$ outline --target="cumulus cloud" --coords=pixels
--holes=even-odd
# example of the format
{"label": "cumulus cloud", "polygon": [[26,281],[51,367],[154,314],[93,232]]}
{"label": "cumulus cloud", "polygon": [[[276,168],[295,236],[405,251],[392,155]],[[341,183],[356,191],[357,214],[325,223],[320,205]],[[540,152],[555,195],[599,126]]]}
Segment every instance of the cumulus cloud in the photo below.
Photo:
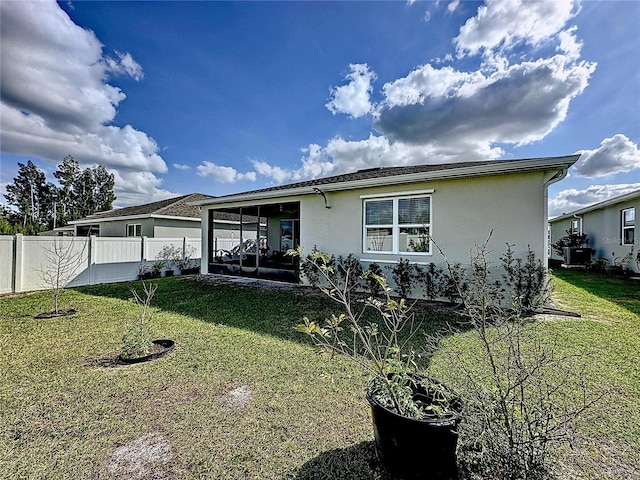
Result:
{"label": "cumulus cloud", "polygon": [[376,80],[377,76],[369,68],[367,64],[349,64],[350,72],[344,79],[350,81],[345,85],[331,88],[331,100],[325,105],[334,115],[338,113],[344,113],[354,118],[362,117],[372,112],[373,106],[370,100],[370,95],[373,89],[372,82]]}
{"label": "cumulus cloud", "polygon": [[[434,163],[497,158],[504,154],[499,144],[524,145],[540,141],[565,120],[571,101],[585,90],[597,64],[580,58],[582,44],[577,37],[577,28],[567,25],[579,8],[573,1],[548,2],[504,1],[489,0],[460,29],[452,43],[459,57],[481,56],[478,68],[465,70],[449,65],[442,66],[439,60],[419,66],[405,76],[385,83],[381,89],[382,101],[372,103],[372,82],[378,77],[366,64],[351,64],[348,85],[332,88],[332,100],[326,106],[334,113],[346,113],[354,117],[370,114],[376,134],[359,141],[347,141],[337,137],[329,141],[326,146],[310,145],[299,169],[287,172],[286,179],[302,179],[316,176],[343,173],[365,167],[429,162]],[[553,53],[535,58],[536,49],[542,46],[548,47],[537,51]],[[447,5],[449,13],[459,5],[454,0]],[[512,54],[516,46],[522,50],[516,59]],[[456,61],[448,52],[444,58],[451,63]]]}
{"label": "cumulus cloud", "polygon": [[577,12],[577,2],[569,0],[541,1],[513,0],[487,0],[485,5],[479,7],[476,15],[468,20],[461,28],[459,34],[453,41],[459,56],[470,54],[488,53],[497,50],[507,50],[520,43],[536,46],[547,41],[560,31]]}
{"label": "cumulus cloud", "polygon": [[190,170],[191,168],[191,166],[183,164],[175,163],[172,164],[173,168],[180,170]]}
{"label": "cumulus cloud", "polygon": [[256,172],[239,173],[235,168],[231,167],[218,165],[209,161],[205,161],[196,167],[197,174],[202,177],[209,177],[220,183],[234,183],[245,180],[254,181],[256,180]]}
{"label": "cumulus cloud", "polygon": [[572,168],[573,173],[580,176],[590,178],[602,177],[629,172],[633,170],[640,169],[640,151],[637,145],[624,134],[617,134],[612,137],[603,139],[598,148],[591,150],[582,150],[578,152],[581,156],[577,163]]}
{"label": "cumulus cloud", "polygon": [[567,63],[564,57],[557,55],[552,58],[520,63],[485,77],[479,72],[467,73],[455,71],[448,67],[437,69],[427,65],[405,78],[384,86],[390,95],[380,110],[375,123],[377,129],[391,138],[410,143],[423,144],[432,142],[443,143],[452,143],[464,141],[509,143],[523,145],[542,139],[565,119],[571,99],[580,94],[588,84],[589,78],[595,69],[595,64],[587,62]]}
{"label": "cumulus cloud", "polygon": [[115,58],[103,54],[103,46],[94,33],[75,24],[56,2],[50,0],[37,2],[0,2],[0,22],[2,67],[0,81],[0,114],[2,150],[8,153],[37,156],[57,164],[69,153],[82,165],[102,164],[122,180],[116,181],[115,190],[119,200],[127,196],[133,186],[139,189],[141,184],[134,180],[142,172],[156,180],[142,183],[149,189],[145,193],[152,198],[164,194],[157,189],[161,181],[151,172],[167,172],[167,166],[158,152],[158,145],[151,137],[130,125],[113,126],[117,106],[127,97],[119,88],[108,83],[110,75],[126,75],[136,80],[144,78],[142,68],[129,53],[115,52]]}
{"label": "cumulus cloud", "polygon": [[503,153],[501,149],[492,147],[487,143],[483,145],[473,144],[461,144],[455,147],[449,146],[431,146],[413,145],[400,142],[391,142],[384,136],[371,134],[366,139],[351,141],[338,137],[331,139],[324,147],[314,143],[303,149],[302,166],[297,169],[283,169],[271,166],[266,162],[254,163],[257,172],[269,177],[276,183],[287,181],[303,181],[309,179],[341,174],[375,166],[398,166],[430,163],[434,164],[455,162],[463,158],[469,161],[500,157]]}
{"label": "cumulus cloud", "polygon": [[268,177],[275,181],[277,183],[282,183],[290,177],[290,173],[286,170],[276,166],[270,166],[267,162],[263,161],[258,161],[256,160],[252,162],[255,170],[259,174]]}
{"label": "cumulus cloud", "polygon": [[553,217],[567,213],[616,197],[635,191],[640,190],[640,183],[635,183],[631,184],[593,185],[583,190],[571,189],[561,190],[555,197],[549,201],[549,217]]}
{"label": "cumulus cloud", "polygon": [[115,185],[119,186],[116,201],[113,208],[119,208],[131,205],[137,205],[149,203],[175,197],[180,194],[161,188],[162,180],[150,172],[141,171],[115,170],[114,175]]}

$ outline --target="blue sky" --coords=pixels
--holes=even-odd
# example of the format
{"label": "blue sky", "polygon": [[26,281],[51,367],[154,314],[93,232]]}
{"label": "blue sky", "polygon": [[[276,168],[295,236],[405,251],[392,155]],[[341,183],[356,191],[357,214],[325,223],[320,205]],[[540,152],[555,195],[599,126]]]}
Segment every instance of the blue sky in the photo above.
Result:
{"label": "blue sky", "polygon": [[50,176],[65,155],[71,154],[85,167],[101,163],[116,175],[116,206],[127,206],[194,192],[221,195],[378,166],[567,155],[579,152],[583,155],[564,181],[550,187],[550,215],[555,215],[640,188],[640,2],[489,1],[383,2],[62,2],[0,1],[1,69],[1,145],[0,194],[17,173],[17,162],[33,161]]}

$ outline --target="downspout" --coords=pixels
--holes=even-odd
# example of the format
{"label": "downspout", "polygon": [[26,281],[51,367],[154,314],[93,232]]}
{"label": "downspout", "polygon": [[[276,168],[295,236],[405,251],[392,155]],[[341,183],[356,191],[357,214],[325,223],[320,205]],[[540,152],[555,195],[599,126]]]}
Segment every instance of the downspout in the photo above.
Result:
{"label": "downspout", "polygon": [[544,239],[543,249],[545,257],[544,261],[544,265],[548,265],[549,260],[550,256],[550,234],[548,234],[550,226],[548,220],[548,187],[552,184],[560,181],[565,178],[568,172],[568,167],[557,171],[548,179],[544,183],[544,216],[543,225],[547,225],[547,231],[545,232]]}

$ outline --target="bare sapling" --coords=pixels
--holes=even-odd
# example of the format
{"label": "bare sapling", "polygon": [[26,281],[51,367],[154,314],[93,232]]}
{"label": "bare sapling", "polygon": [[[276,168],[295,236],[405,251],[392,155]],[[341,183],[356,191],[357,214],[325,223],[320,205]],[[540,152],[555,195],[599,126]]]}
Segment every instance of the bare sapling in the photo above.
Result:
{"label": "bare sapling", "polygon": [[135,288],[131,289],[135,301],[138,306],[139,312],[138,316],[122,339],[122,357],[126,359],[138,358],[146,355],[151,351],[153,344],[151,333],[148,328],[152,318],[151,311],[151,302],[158,287],[158,284],[142,282],[143,290],[142,296]]}
{"label": "bare sapling", "polygon": [[[44,249],[44,261],[37,270],[42,281],[51,291],[53,302],[53,314],[58,315],[62,314],[59,306],[61,294],[70,282],[78,275],[80,267],[86,258],[85,254],[87,247],[87,239],[63,238],[58,239],[54,238],[51,246]],[[77,242],[81,242],[80,248],[78,248]]]}

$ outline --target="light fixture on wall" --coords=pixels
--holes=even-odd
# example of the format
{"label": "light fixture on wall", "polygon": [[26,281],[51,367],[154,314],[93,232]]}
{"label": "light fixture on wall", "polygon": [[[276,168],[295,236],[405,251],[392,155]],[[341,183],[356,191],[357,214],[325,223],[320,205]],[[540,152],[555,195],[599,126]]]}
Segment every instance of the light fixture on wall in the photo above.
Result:
{"label": "light fixture on wall", "polygon": [[320,195],[324,200],[325,206],[325,208],[329,209],[331,208],[328,204],[327,197],[326,199],[326,195],[323,191],[316,187],[314,187],[313,190],[316,194]]}

